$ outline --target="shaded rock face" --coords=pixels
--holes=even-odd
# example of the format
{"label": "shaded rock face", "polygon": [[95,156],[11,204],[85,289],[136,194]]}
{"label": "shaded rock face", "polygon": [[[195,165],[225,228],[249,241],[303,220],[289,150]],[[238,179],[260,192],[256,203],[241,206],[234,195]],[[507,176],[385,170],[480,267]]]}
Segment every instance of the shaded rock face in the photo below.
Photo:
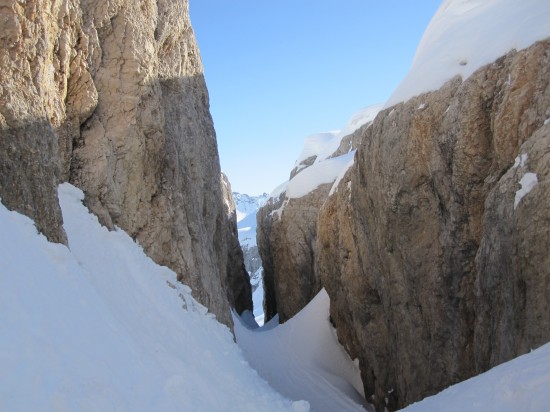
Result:
{"label": "shaded rock face", "polygon": [[20,2],[13,0],[2,0],[0,17],[0,196],[5,206],[25,214],[34,219],[40,231],[53,241],[66,243],[66,237],[61,225],[61,213],[57,200],[56,188],[61,178],[67,131],[73,119],[86,118],[97,102],[97,95],[91,86],[85,99],[80,98],[75,90],[76,82],[70,80],[72,73],[79,72],[84,85],[89,79],[89,74],[80,58],[79,41],[82,31],[82,14],[77,1],[53,2],[42,0]]}
{"label": "shaded rock face", "polygon": [[332,185],[326,183],[304,197],[286,200],[281,214],[272,211],[278,209],[275,202],[269,202],[261,208],[257,216],[259,228],[257,234],[258,245],[264,268],[264,305],[266,317],[266,321],[270,319],[278,312],[281,323],[288,320],[303,308],[321,290],[321,283],[314,269],[314,260],[316,249],[317,214],[320,207],[327,197]]}
{"label": "shaded rock face", "polygon": [[[316,267],[323,285],[331,297],[331,315],[340,339],[352,357],[359,359],[366,393],[379,410],[399,408],[525,352],[550,340],[550,268],[548,255],[550,212],[548,184],[550,177],[550,42],[540,42],[521,52],[512,52],[478,71],[464,82],[456,78],[437,91],[420,96],[381,112],[370,128],[366,130],[354,166],[340,183],[337,193],[324,204],[319,216]],[[537,183],[514,207],[521,180],[528,173],[536,174]]]}
{"label": "shaded rock face", "polygon": [[195,296],[224,322],[230,324],[226,279],[228,256],[228,234],[227,215],[224,209],[217,147],[199,53],[190,24],[187,1],[77,0],[58,1],[32,0],[23,3],[12,0],[3,0],[1,13],[0,90],[1,169],[0,195],[5,204],[30,216],[51,240],[65,241],[55,187],[61,181],[69,181],[84,190],[87,204],[107,227],[119,226],[137,240],[154,260],[175,270],[180,279],[191,286]]}
{"label": "shaded rock face", "polygon": [[[280,321],[284,322],[292,317],[308,304],[322,288],[320,276],[315,266],[315,257],[317,253],[317,221],[319,210],[328,197],[332,187],[331,183],[321,185],[303,197],[297,198],[288,198],[284,192],[278,199],[270,199],[260,210],[257,217],[258,234],[257,241],[260,255],[264,265],[264,285],[266,322],[278,312]],[[341,156],[357,148],[362,136],[372,122],[368,122],[354,132],[342,138],[339,146],[329,158]],[[303,161],[290,172],[290,180],[299,173],[314,164],[318,156],[311,156]]]}
{"label": "shaded rock face", "polygon": [[252,289],[249,276],[244,263],[243,251],[240,246],[238,236],[236,210],[233,194],[230,183],[225,174],[221,173],[225,211],[227,218],[227,226],[231,229],[227,231],[228,258],[227,267],[227,278],[225,282],[228,286],[228,300],[230,304],[239,314],[246,310],[253,311],[252,294]]}
{"label": "shaded rock face", "polygon": [[274,250],[279,241],[275,236],[274,227],[276,221],[280,219],[277,211],[281,208],[285,199],[285,192],[274,198],[269,198],[264,205],[258,211],[256,216],[257,222],[257,245],[263,266],[263,274],[264,300],[263,305],[265,322],[267,322],[275,316],[278,312],[276,288],[276,274],[274,256]]}
{"label": "shaded rock face", "polygon": [[262,267],[262,263],[257,246],[250,246],[242,245],[243,256],[244,260],[245,267],[248,272],[252,274],[258,271]]}

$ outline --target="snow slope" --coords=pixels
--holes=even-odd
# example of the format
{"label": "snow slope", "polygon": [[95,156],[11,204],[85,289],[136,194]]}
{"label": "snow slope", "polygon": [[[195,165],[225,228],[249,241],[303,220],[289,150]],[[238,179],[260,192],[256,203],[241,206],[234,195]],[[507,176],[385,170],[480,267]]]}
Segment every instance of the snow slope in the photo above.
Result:
{"label": "snow slope", "polygon": [[354,160],[355,150],[353,150],[348,153],[338,157],[326,159],[320,162],[316,162],[312,165],[304,169],[296,175],[289,182],[286,194],[288,198],[299,198],[304,196],[314,190],[322,184],[333,183],[337,177],[349,169],[353,164]]}
{"label": "snow slope", "polygon": [[545,412],[550,411],[550,342],[542,347],[532,352],[500,365],[487,372],[455,385],[436,395],[403,409],[404,412],[485,412],[489,411],[508,412]]}
{"label": "snow slope", "polygon": [[108,232],[82,204],[83,192],[65,183],[60,187],[59,194],[70,247],[49,243],[44,236],[38,234],[31,220],[0,205],[0,411],[217,411],[223,405],[223,411],[268,411],[301,410],[303,403],[293,404],[271,389],[249,366],[233,341],[231,333],[191,297],[189,288],[177,282],[173,272],[152,262],[123,231]]}
{"label": "snow slope", "polygon": [[445,82],[459,74],[464,80],[479,68],[492,62],[512,49],[520,50],[529,46],[535,42],[550,37],[550,1],[544,0],[444,0],[427,28],[419,45],[410,71],[384,106],[389,107],[417,95],[440,88]]}
{"label": "snow slope", "polygon": [[233,192],[233,195],[236,207],[237,221],[239,239],[240,245],[251,247],[256,246],[256,214],[260,207],[265,203],[269,196],[267,193],[257,196],[252,196],[235,192]]}
{"label": "snow slope", "polygon": [[335,331],[329,321],[329,298],[324,288],[307,306],[294,317],[282,325],[277,325],[277,316],[261,328],[257,327],[249,313],[239,317],[234,314],[235,332],[239,346],[243,349],[245,356],[252,366],[276,389],[291,399],[297,400],[306,399],[315,412],[341,412],[364,411],[367,405],[362,395],[363,391],[359,369],[350,359],[338,342]]}
{"label": "snow slope", "polygon": [[233,192],[233,196],[236,208],[237,222],[241,221],[245,218],[249,216],[254,215],[257,211],[265,202],[269,196],[266,192],[262,194],[257,196],[253,196],[236,192]]}

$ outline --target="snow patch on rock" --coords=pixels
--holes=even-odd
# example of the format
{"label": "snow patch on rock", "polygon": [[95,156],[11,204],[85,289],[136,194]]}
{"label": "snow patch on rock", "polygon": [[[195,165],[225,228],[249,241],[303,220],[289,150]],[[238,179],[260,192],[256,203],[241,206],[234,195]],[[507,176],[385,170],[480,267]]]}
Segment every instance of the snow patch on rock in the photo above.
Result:
{"label": "snow patch on rock", "polygon": [[514,209],[516,209],[523,198],[537,185],[538,181],[537,175],[534,173],[527,173],[520,179],[519,183],[522,187],[517,191],[516,191],[514,203]]}

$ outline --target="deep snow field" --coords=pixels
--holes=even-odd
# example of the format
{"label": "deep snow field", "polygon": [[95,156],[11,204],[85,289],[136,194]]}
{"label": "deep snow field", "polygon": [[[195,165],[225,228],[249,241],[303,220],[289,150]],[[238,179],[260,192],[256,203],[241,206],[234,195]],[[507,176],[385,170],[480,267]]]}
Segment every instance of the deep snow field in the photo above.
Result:
{"label": "deep snow field", "polygon": [[[313,411],[360,411],[364,402],[358,394],[362,390],[358,369],[339,345],[328,319],[329,298],[323,290],[301,313],[278,327],[276,319],[259,329],[250,313],[235,319],[235,331],[243,350],[234,343],[231,333],[191,297],[189,288],[177,282],[173,272],[156,264],[144,255],[140,246],[120,230],[108,232],[82,204],[83,193],[69,184],[62,184],[59,191],[69,246],[50,243],[37,230],[30,219],[0,206],[0,411],[289,411],[300,412]],[[456,411],[544,412],[550,409],[550,343],[539,349],[409,407],[407,412]]]}
{"label": "deep snow field", "polygon": [[222,325],[191,297],[190,289],[178,282],[173,271],[155,264],[122,230],[108,232],[82,204],[83,193],[69,184],[63,184],[58,191],[70,248],[48,242],[44,236],[38,234],[31,219],[0,207],[0,411],[251,411],[291,411],[296,409],[291,402],[275,392],[248,365],[228,328]]}

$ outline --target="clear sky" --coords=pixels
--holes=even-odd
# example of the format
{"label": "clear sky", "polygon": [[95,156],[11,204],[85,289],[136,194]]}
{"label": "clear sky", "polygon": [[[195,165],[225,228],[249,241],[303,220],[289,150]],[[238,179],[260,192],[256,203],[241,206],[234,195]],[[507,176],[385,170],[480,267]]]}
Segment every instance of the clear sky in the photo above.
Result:
{"label": "clear sky", "polygon": [[355,111],[372,104],[383,103],[407,73],[424,30],[440,4],[442,0],[276,0],[190,0],[190,15],[201,53],[217,137],[222,169],[228,175],[234,191],[255,195],[272,190],[287,179],[306,137],[311,134],[343,128]]}

